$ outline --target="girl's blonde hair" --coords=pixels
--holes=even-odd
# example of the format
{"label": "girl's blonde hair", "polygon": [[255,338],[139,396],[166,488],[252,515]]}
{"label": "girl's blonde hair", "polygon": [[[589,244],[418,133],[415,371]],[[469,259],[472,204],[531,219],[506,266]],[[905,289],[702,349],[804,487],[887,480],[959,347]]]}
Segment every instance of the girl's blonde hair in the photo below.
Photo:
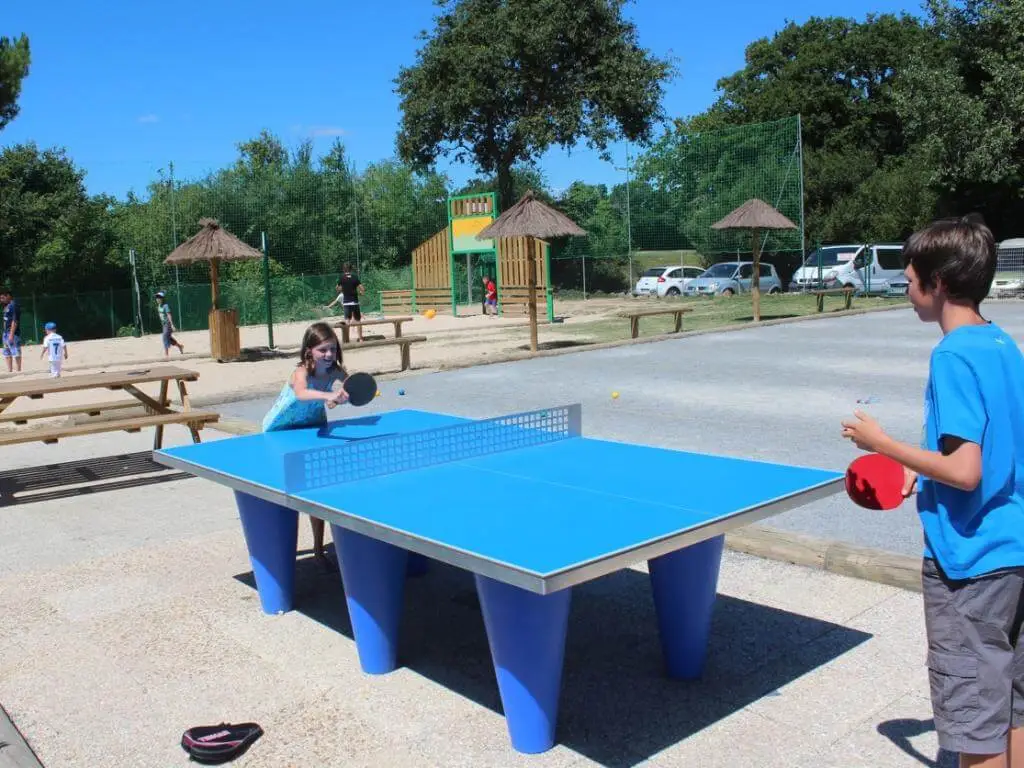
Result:
{"label": "girl's blonde hair", "polygon": [[305,367],[307,374],[311,375],[316,371],[312,356],[312,349],[321,344],[328,341],[334,341],[338,352],[334,365],[331,370],[336,370],[344,374],[344,369],[342,363],[342,346],[333,328],[324,322],[317,322],[310,325],[305,332],[302,341],[300,351],[300,359],[297,365]]}

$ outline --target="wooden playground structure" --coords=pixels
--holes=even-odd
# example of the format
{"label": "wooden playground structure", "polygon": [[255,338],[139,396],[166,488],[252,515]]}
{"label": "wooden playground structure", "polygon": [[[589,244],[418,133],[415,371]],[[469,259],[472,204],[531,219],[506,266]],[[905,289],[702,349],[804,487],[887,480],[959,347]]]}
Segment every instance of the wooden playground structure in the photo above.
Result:
{"label": "wooden playground structure", "polygon": [[[534,259],[536,271],[536,302],[545,306],[547,320],[552,323],[554,315],[550,275],[550,254],[547,242],[531,237],[505,237],[494,240],[478,240],[475,236],[496,218],[496,196],[492,193],[451,197],[448,201],[449,224],[412,251],[413,285],[407,289],[380,291],[380,307],[385,315],[416,313],[432,309],[436,312],[457,315],[456,260],[460,255],[465,255],[468,298],[472,303],[472,286],[481,284],[480,275],[488,274],[494,278],[497,289],[498,314],[528,314],[530,297],[529,280],[530,259]],[[472,268],[475,256],[477,269]]]}

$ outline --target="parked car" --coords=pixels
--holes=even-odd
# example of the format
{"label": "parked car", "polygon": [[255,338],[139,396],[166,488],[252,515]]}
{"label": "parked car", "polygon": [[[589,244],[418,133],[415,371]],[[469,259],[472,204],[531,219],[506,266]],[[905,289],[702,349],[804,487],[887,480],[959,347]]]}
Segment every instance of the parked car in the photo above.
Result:
{"label": "parked car", "polygon": [[[711,266],[698,277],[691,280],[684,289],[684,295],[690,296],[701,295],[731,295],[750,292],[752,284],[753,264],[749,262],[721,262]],[[782,285],[774,266],[768,263],[761,263],[759,271],[759,290],[763,293],[776,294],[782,292]]]}
{"label": "parked car", "polygon": [[995,298],[1013,296],[1019,296],[1024,294],[1024,238],[1015,238],[1002,241],[998,246],[996,273],[987,296]]}
{"label": "parked car", "polygon": [[886,296],[905,296],[907,293],[909,285],[909,281],[904,274],[903,276],[893,278],[889,280],[886,292]]}
{"label": "parked car", "polygon": [[653,295],[657,295],[657,280],[673,267],[670,266],[659,266],[646,269],[641,275],[634,286],[633,294],[637,296]]}
{"label": "parked car", "polygon": [[688,283],[701,275],[705,271],[702,267],[692,266],[676,266],[657,279],[657,297],[667,297],[680,296]]}
{"label": "parked car", "polygon": [[890,280],[903,278],[902,244],[850,244],[824,246],[811,253],[800,267],[794,273],[789,286],[790,291],[850,287],[859,293],[870,293],[887,294]]}
{"label": "parked car", "polygon": [[660,297],[680,295],[688,281],[700,275],[704,271],[701,267],[689,266],[670,265],[649,268],[645,270],[635,285],[633,293],[638,296],[653,295]]}

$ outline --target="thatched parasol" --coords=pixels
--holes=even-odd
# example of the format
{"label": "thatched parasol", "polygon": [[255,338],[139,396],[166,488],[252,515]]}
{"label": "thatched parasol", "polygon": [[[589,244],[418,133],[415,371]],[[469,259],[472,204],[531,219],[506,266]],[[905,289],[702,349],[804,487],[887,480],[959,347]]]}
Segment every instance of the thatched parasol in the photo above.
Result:
{"label": "thatched parasol", "polygon": [[169,265],[185,265],[200,261],[210,261],[212,305],[213,310],[218,309],[219,291],[219,262],[258,259],[264,258],[262,252],[248,245],[221,227],[215,219],[203,218],[199,222],[202,229],[175,249],[164,261]]}
{"label": "thatched parasol", "polygon": [[[552,208],[536,197],[532,190],[528,190],[517,203],[503,213],[491,224],[476,235],[477,239],[485,239],[526,236],[545,241],[552,238],[570,236],[586,236],[587,232],[562,213]],[[531,352],[537,350],[536,260],[531,252],[528,264],[529,313],[531,333]]]}
{"label": "thatched parasol", "polygon": [[478,240],[504,237],[529,236],[544,240],[565,236],[586,236],[587,232],[566,216],[538,199],[532,191],[526,192],[518,202],[499,216],[496,220],[477,235]]}
{"label": "thatched parasol", "polygon": [[752,257],[753,263],[752,288],[753,318],[755,322],[760,320],[759,283],[760,243],[760,231],[767,229],[777,230],[798,228],[795,224],[773,207],[761,200],[755,198],[748,201],[711,226],[714,230],[737,229],[746,229],[752,231]]}

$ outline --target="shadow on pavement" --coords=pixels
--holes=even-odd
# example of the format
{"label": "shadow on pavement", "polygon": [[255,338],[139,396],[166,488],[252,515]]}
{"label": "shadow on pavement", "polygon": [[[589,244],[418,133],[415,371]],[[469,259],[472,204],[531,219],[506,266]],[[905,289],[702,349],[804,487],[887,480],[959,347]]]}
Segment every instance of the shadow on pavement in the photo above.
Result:
{"label": "shadow on pavement", "polygon": [[[726,717],[868,640],[872,635],[843,626],[724,595],[718,597],[707,666],[701,681],[677,681],[665,677],[648,575],[627,569],[574,588],[564,668],[557,739],[558,743],[609,768],[630,768]],[[502,710],[472,574],[431,560],[427,574],[407,581],[399,664],[498,713]],[[352,634],[342,589],[325,589],[333,580],[310,557],[297,561],[295,610],[351,639]],[[252,572],[235,576],[240,581],[255,589]]]}

